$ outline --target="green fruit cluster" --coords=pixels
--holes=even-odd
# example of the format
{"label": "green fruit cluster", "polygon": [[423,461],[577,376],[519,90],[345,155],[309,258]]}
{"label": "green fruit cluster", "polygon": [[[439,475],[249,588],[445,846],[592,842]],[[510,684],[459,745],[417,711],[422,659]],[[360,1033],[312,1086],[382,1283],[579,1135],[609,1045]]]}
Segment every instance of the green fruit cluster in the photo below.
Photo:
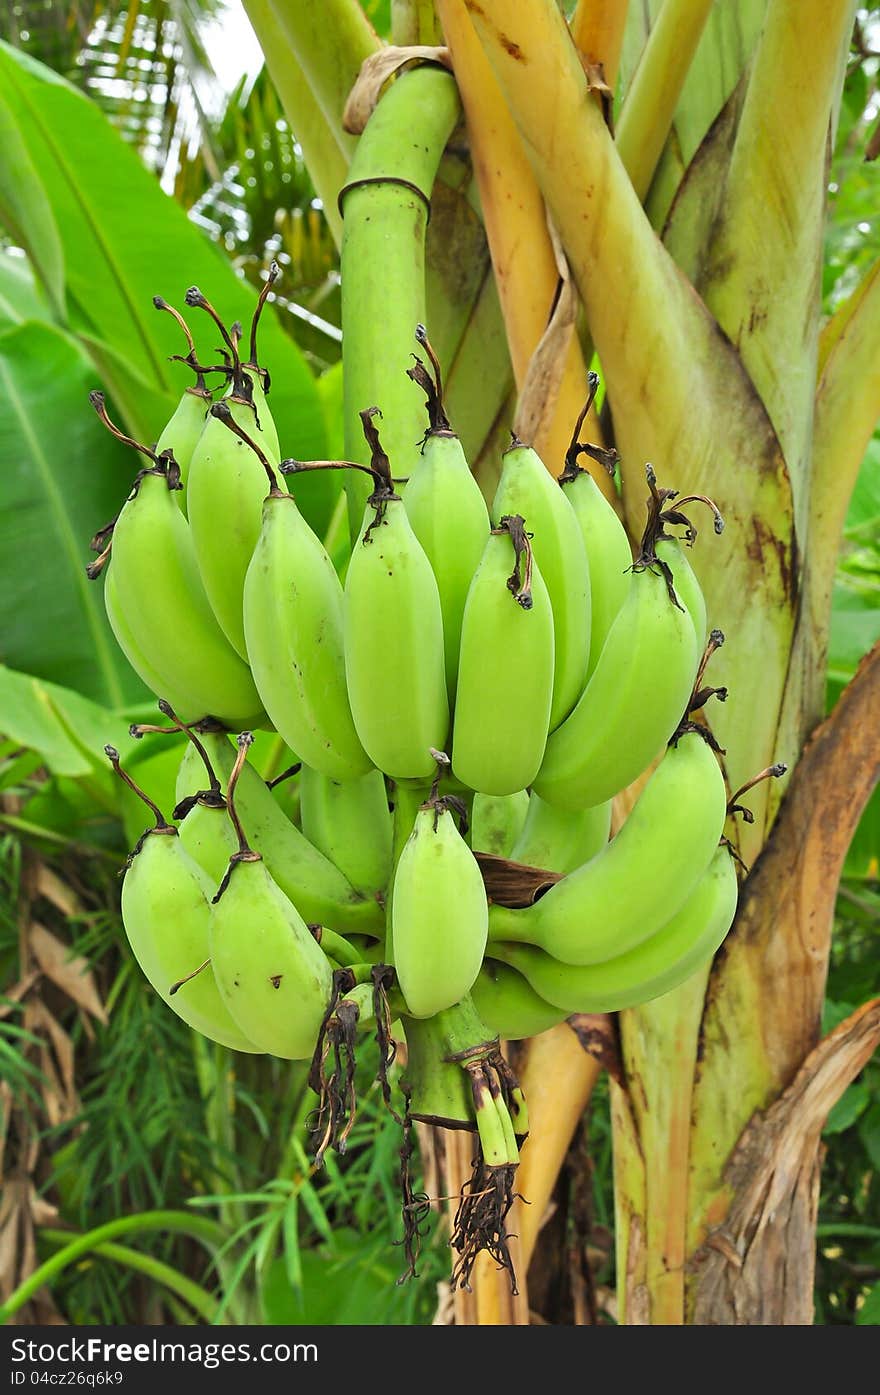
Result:
{"label": "green fruit cluster", "polygon": [[[533,1035],[574,1013],[618,1010],[667,992],[712,956],[732,924],[737,898],[736,868],[722,836],[729,803],[715,743],[690,715],[714,690],[700,687],[707,656],[723,637],[708,632],[705,602],[683,547],[695,534],[674,491],[659,489],[649,467],[648,525],[635,556],[619,516],[578,458],[604,453],[578,441],[580,419],[560,478],[519,439],[504,452],[496,493],[488,507],[444,410],[439,366],[421,326],[410,376],[427,396],[425,438],[393,476],[371,407],[361,413],[373,484],[343,580],[286,485],[295,472],[345,463],[283,461],[268,402],[269,378],[257,362],[256,327],[273,271],[254,320],[246,362],[237,325],[228,330],[197,287],[185,300],[210,316],[224,338],[223,364],[200,365],[187,326],[187,363],[197,376],[152,449],[129,442],[147,458],[118,517],[94,538],[108,615],[119,644],[179,733],[187,733],[173,822],[159,812],[129,859],[121,901],[126,933],[144,973],[166,1002],[197,1030],[234,1049],[313,1061],[319,1091],[327,1040],[348,1042],[355,1025],[399,1023],[410,1061],[411,1115],[475,1126],[495,1167],[514,1166],[525,1110],[499,1059],[496,1039]],[[283,797],[263,781],[247,758],[254,728],[277,731],[297,762]],[[653,771],[621,829],[610,838],[611,800],[653,764]],[[504,895],[519,875],[536,890],[540,895]],[[126,441],[95,393],[92,401],[108,428]]]}

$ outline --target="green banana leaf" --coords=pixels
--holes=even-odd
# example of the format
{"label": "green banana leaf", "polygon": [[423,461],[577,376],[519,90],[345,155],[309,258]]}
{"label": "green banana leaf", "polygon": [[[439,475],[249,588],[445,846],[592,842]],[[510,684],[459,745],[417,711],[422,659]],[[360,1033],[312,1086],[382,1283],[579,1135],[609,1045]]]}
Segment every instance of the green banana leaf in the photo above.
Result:
{"label": "green banana leaf", "polygon": [[[29,318],[0,331],[0,484],[0,550],[4,559],[0,607],[3,661],[14,668],[76,689],[87,698],[114,706],[145,697],[146,691],[119,649],[105,616],[102,580],[89,581],[85,568],[90,559],[89,540],[122,507],[137,467],[132,453],[119,446],[100,424],[88,404],[87,392],[95,383],[94,371],[74,338],[50,324]],[[0,306],[11,306],[9,269],[0,258]],[[21,279],[19,305],[26,305],[27,283]]]}
{"label": "green banana leaf", "polygon": [[109,767],[103,748],[107,742],[127,750],[131,743],[128,728],[129,720],[69,688],[0,666],[0,733],[40,755],[48,771],[55,775],[88,778],[107,772],[109,785]]}
{"label": "green banana leaf", "polygon": [[[0,220],[28,253],[58,317],[81,340],[95,366],[97,385],[108,391],[112,407],[138,439],[154,442],[191,376],[167,357],[186,350],[179,330],[168,315],[156,313],[151,300],[157,294],[181,308],[187,287],[196,283],[228,324],[239,319],[247,331],[256,301],[255,291],[235,273],[228,259],[165,193],[93,102],[53,72],[6,44],[0,44],[0,132],[15,135],[0,147]],[[303,459],[324,457],[325,433],[315,380],[300,351],[270,310],[260,327],[260,356],[272,375],[271,403],[284,454]],[[302,483],[302,502],[316,527],[326,524],[340,481],[326,474]],[[205,313],[191,310],[187,316],[204,359],[215,362],[218,332]]]}
{"label": "green banana leaf", "polygon": [[29,260],[24,256],[8,251],[0,254],[0,331],[19,325],[27,320],[52,322],[52,313],[39,284],[34,278]]}

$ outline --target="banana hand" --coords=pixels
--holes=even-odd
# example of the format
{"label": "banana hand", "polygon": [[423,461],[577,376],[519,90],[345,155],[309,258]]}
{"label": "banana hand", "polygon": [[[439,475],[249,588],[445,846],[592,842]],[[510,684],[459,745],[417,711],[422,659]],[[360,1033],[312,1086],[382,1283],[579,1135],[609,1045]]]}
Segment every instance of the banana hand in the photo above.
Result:
{"label": "banana hand", "polygon": [[668,922],[637,947],[601,963],[575,966],[561,963],[539,948],[523,944],[495,945],[492,952],[525,977],[533,991],[564,1012],[602,1013],[621,1010],[653,1000],[680,985],[717,951],[732,925],[736,910],[738,889],[735,865],[727,847],[721,846],[685,903]]}
{"label": "banana hand", "polygon": [[490,910],[489,940],[494,958],[498,941],[525,942],[539,947],[566,964],[595,965],[642,945],[683,905],[715,854],[728,810],[723,774],[714,751],[697,731],[688,730],[668,748],[619,832],[591,861],[567,875],[534,904],[522,910],[493,905]]}

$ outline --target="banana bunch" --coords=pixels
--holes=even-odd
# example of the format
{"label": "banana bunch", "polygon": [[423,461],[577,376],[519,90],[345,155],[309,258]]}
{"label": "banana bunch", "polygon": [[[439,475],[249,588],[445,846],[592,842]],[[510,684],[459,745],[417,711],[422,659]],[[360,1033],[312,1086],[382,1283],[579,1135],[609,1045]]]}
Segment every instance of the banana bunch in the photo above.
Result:
{"label": "banana bunch", "polygon": [[[259,318],[277,273],[274,265],[255,309],[246,359],[239,324],[228,329],[198,287],[187,290],[185,304],[204,313],[222,336],[221,364],[202,364],[184,316],[157,297],[185,334],[187,353],[172,355],[196,376],[151,447],[131,440],[111,421],[101,392],[91,400],[106,428],[145,459],[115,520],[95,534],[89,576],[103,579],[105,605],[116,639],[171,724],[132,727],[133,735],[164,731],[183,743],[171,822],[108,754],[121,778],[147,802],[155,820],[130,855],[122,890],[123,923],[134,955],[153,988],[190,1026],[231,1049],[311,1062],[310,1081],[319,1097],[320,1157],[329,1145],[343,1150],[354,1115],[354,1055],[368,1028],[379,1047],[378,1075],[392,1109],[388,1073],[397,1041],[406,1043],[404,1124],[421,1119],[473,1131],[481,1146],[463,1199],[456,1244],[463,1283],[479,1247],[509,1265],[504,1222],[528,1118],[498,1041],[537,1034],[574,1013],[616,1011],[668,992],[711,958],[730,929],[737,906],[737,867],[724,827],[734,805],[703,708],[725,690],[703,686],[706,663],[724,637],[710,628],[704,598],[686,553],[697,535],[684,507],[711,501],[660,487],[648,465],[647,525],[636,547],[580,457],[614,470],[615,454],[578,440],[599,382],[595,375],[558,479],[530,446],[514,438],[503,456],[495,497],[484,500],[444,408],[440,366],[421,325],[409,377],[426,395],[426,433],[396,477],[380,440],[378,406],[360,412],[371,463],[283,460],[256,345]],[[373,483],[342,579],[286,484],[302,469],[366,469]],[[274,758],[285,774],[266,780],[250,757],[254,731],[272,732]],[[611,835],[613,798],[650,770],[627,820]],[[407,1254],[418,1230],[415,1202],[408,1206]]]}

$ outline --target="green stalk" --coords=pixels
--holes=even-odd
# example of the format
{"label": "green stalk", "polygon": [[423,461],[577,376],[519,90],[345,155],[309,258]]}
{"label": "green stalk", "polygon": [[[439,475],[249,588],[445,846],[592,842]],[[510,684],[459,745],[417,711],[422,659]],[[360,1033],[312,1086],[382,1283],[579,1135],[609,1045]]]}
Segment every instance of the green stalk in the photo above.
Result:
{"label": "green stalk", "polygon": [[[141,1253],[126,1246],[110,1243],[94,1245],[92,1253],[123,1265],[131,1270],[144,1274],[156,1284],[161,1286],[183,1299],[202,1320],[210,1324],[214,1323],[219,1305],[208,1291],[170,1266],[152,1256]],[[40,1231],[40,1239],[51,1244],[64,1245],[70,1240],[70,1232],[49,1229]]]}
{"label": "green stalk", "polygon": [[443,37],[432,0],[391,0],[391,42],[396,45],[404,46],[415,45],[438,45],[443,43]]}
{"label": "green stalk", "polygon": [[[341,261],[344,386],[345,449],[348,458],[366,464],[370,460],[358,412],[375,405],[384,413],[380,434],[395,476],[406,476],[425,427],[423,395],[405,374],[416,346],[415,327],[426,319],[424,249],[430,197],[440,157],[460,112],[457,91],[452,75],[437,66],[421,66],[401,74],[386,91],[368,122],[354,156],[342,200],[344,223]],[[357,471],[347,482],[351,536],[357,536],[370,486]]]}
{"label": "green stalk", "polygon": [[381,47],[379,39],[356,0],[323,0],[317,5],[314,0],[267,0],[274,18],[284,37],[283,57],[292,52],[317,103],[342,150],[351,151],[354,140],[343,128],[342,119],[345,104],[364,61]]}
{"label": "green stalk", "polygon": [[[210,1042],[198,1032],[193,1031],[193,1055],[202,1100],[205,1130],[215,1152],[219,1149],[228,1160],[238,1157],[233,1122],[234,1100],[233,1074],[230,1068],[230,1054],[226,1048]],[[246,1213],[236,1200],[220,1201],[218,1208],[221,1226],[225,1236],[233,1234],[245,1221]],[[226,1291],[230,1281],[236,1264],[225,1248],[216,1259],[216,1269]],[[210,1186],[219,1195],[238,1184],[238,1174],[232,1180],[217,1173],[210,1180]],[[229,1302],[235,1313],[234,1321],[247,1321],[246,1307],[236,1291]]]}
{"label": "green stalk", "polygon": [[337,246],[341,243],[342,223],[337,204],[338,194],[343,185],[354,141],[343,132],[340,123],[329,122],[316,98],[270,0],[244,0],[244,7],[262,49],[267,67],[293,133],[302,148],[304,159],[323,206],[325,217]]}
{"label": "green stalk", "polygon": [[620,156],[640,200],[644,201],[667,138],[682,89],[713,4],[713,0],[666,0],[658,18],[652,28],[635,73],[629,85],[616,128],[616,143]]}
{"label": "green stalk", "polygon": [[855,0],[771,0],[753,63],[716,229],[707,257],[708,272],[699,290],[724,332],[738,348],[745,367],[776,429],[791,478],[799,536],[803,539],[807,507],[813,399],[815,391],[824,221],[826,216],[827,148],[855,13]]}
{"label": "green stalk", "polygon": [[35,1270],[17,1287],[0,1308],[0,1324],[5,1324],[40,1288],[49,1283],[69,1265],[81,1256],[120,1236],[130,1235],[143,1231],[160,1231],[183,1234],[199,1241],[212,1252],[222,1244],[226,1237],[223,1228],[211,1220],[176,1211],[157,1211],[143,1213],[109,1222],[77,1237]]}
{"label": "green stalk", "polygon": [[[873,264],[858,287],[825,326],[820,343],[820,370],[815,409],[809,539],[811,562],[809,577],[813,625],[824,638],[827,632],[834,569],[849,501],[864,455],[880,413],[880,262]],[[824,662],[819,666],[824,680]]]}
{"label": "green stalk", "polygon": [[448,1058],[493,1039],[492,1035],[479,1018],[468,995],[458,1004],[427,1019],[418,1019],[407,1016],[403,1019],[407,1045],[406,1083],[411,1088],[411,1110],[413,1117],[427,1120],[443,1127],[476,1130],[476,1121],[472,1089],[467,1074],[460,1064]]}
{"label": "green stalk", "polygon": [[413,829],[417,813],[421,805],[428,800],[431,790],[431,782],[401,780],[394,783],[394,790],[392,866],[396,868],[400,854]]}

